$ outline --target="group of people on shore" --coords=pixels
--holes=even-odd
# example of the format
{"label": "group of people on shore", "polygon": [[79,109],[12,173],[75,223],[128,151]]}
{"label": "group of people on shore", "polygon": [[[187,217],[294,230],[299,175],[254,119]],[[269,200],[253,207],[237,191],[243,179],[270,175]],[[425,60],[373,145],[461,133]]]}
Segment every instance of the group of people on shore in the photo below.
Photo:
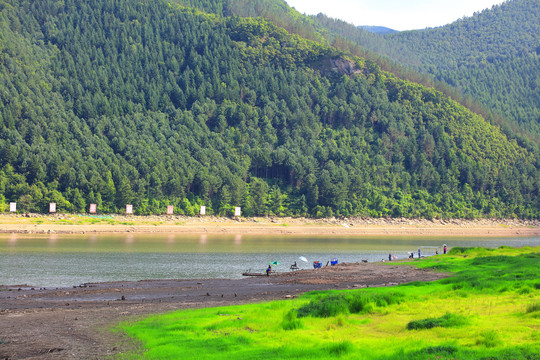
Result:
{"label": "group of people on shore", "polygon": [[[388,261],[392,261],[393,259],[397,259],[397,257],[392,255],[391,252],[388,256]],[[443,246],[443,254],[446,254],[447,252],[447,246],[445,243]],[[418,248],[418,258],[421,258],[422,256],[421,248]],[[412,259],[414,258],[414,250],[413,252],[409,252],[409,258]],[[438,249],[436,249],[435,254],[436,255],[438,255]],[[384,262],[384,259],[383,260]]]}
{"label": "group of people on shore", "polygon": [[[272,273],[272,269],[271,264],[267,266],[266,272],[266,276],[268,276]],[[390,253],[388,256],[388,261],[397,260],[396,256]],[[445,243],[443,246],[443,254],[447,254],[447,246]],[[418,258],[422,258],[422,253],[421,248],[418,248]],[[295,261],[293,265],[291,265],[291,269],[298,269],[296,261]],[[414,259],[414,252],[409,252],[409,257],[410,259]],[[332,259],[332,265],[336,265],[334,263],[334,260],[337,265],[337,259]],[[434,255],[438,255],[438,249],[437,248]],[[317,261],[313,263],[320,263]],[[314,268],[318,268],[315,265],[314,266]],[[385,262],[384,258],[382,261]]]}

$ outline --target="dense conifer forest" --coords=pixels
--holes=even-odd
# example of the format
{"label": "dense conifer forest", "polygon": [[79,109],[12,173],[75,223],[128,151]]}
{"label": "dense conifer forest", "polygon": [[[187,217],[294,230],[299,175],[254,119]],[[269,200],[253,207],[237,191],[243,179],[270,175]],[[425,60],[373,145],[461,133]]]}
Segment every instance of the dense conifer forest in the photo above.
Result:
{"label": "dense conifer forest", "polygon": [[382,36],[321,15],[313,18],[315,23],[328,30],[333,34],[349,40],[374,53],[384,55],[400,64],[406,65],[437,80],[454,87],[465,97],[479,102],[487,113],[505,119],[498,122],[509,120],[512,131],[523,131],[534,134],[537,141],[540,134],[540,41],[538,35],[540,31],[540,3],[536,0],[509,0],[501,4],[474,14],[445,26],[423,30],[407,31]]}
{"label": "dense conifer forest", "polygon": [[[241,206],[245,215],[459,217],[506,217],[539,218],[540,158],[537,145],[512,136],[437,90],[405,80],[380,69],[382,65],[323,37],[313,19],[299,15],[280,1],[202,1],[68,0],[60,1],[0,0],[0,210],[6,211],[7,203],[16,200],[21,211],[47,211],[49,202],[56,202],[60,212],[87,212],[89,203],[97,203],[99,213],[122,212],[126,204],[133,204],[136,214],[164,213],[166,205],[175,205],[175,212],[193,216],[203,204],[211,214],[231,215],[234,206]],[[283,14],[281,22],[252,16]]]}

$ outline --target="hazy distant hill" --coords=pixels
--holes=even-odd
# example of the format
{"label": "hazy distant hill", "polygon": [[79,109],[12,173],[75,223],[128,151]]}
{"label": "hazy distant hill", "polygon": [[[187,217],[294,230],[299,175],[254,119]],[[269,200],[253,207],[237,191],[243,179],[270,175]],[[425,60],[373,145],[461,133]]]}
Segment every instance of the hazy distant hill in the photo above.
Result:
{"label": "hazy distant hill", "polygon": [[399,32],[399,31],[389,28],[381,26],[369,26],[365,25],[363,26],[358,26],[358,28],[377,34],[384,35],[391,34]]}
{"label": "hazy distant hill", "polygon": [[[242,206],[244,215],[464,217],[493,216],[539,217],[539,157],[534,147],[527,148],[438,91],[399,78],[381,70],[376,62],[356,57],[331,44],[314,20],[296,13],[279,1],[207,1],[65,0],[0,0],[0,207],[5,211],[7,202],[18,201],[20,211],[46,211],[49,201],[56,202],[60,211],[86,212],[90,203],[97,203],[100,212],[123,211],[125,204],[133,204],[137,213],[162,213],[170,203],[179,213],[194,214],[203,203],[209,213],[229,215],[235,206]],[[281,18],[275,23],[259,18],[230,16],[240,12]],[[305,37],[289,33],[283,27],[291,28]]]}

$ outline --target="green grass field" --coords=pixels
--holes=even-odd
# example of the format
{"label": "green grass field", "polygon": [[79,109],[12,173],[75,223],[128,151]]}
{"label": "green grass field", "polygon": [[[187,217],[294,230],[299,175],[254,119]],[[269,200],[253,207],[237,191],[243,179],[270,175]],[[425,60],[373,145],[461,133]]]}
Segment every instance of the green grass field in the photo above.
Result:
{"label": "green grass field", "polygon": [[228,307],[179,311],[163,315],[149,317],[139,322],[121,324],[119,330],[140,341],[144,349],[141,353],[124,354],[117,357],[123,359],[323,359],[330,358],[359,359],[540,359],[540,247],[515,249],[504,247],[494,250],[477,248],[473,249],[455,248],[448,254],[415,261],[412,265],[454,273],[451,277],[428,283],[417,282],[390,288],[373,288],[358,290],[312,292],[296,299]]}

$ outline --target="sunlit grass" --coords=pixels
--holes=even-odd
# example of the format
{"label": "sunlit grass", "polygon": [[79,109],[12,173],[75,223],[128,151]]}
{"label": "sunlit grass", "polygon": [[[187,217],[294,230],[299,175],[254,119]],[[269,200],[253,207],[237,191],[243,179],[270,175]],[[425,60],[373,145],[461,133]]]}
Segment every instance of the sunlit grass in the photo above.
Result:
{"label": "sunlit grass", "polygon": [[[449,254],[416,261],[415,265],[424,268],[432,268],[455,273],[452,277],[429,283],[414,283],[391,288],[373,288],[357,290],[313,292],[292,300],[275,301],[267,303],[206,309],[187,310],[151,317],[132,324],[124,324],[120,327],[130,336],[141,341],[145,349],[144,359],[324,359],[329,358],[352,359],[476,359],[480,358],[505,359],[534,359],[540,357],[540,300],[538,270],[540,266],[540,248],[501,248],[496,250],[480,249],[457,249]],[[140,354],[120,356],[127,359],[141,358]],[[407,325],[415,322],[424,325],[412,327]],[[436,326],[427,326],[432,321]]]}

